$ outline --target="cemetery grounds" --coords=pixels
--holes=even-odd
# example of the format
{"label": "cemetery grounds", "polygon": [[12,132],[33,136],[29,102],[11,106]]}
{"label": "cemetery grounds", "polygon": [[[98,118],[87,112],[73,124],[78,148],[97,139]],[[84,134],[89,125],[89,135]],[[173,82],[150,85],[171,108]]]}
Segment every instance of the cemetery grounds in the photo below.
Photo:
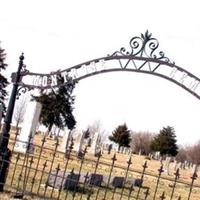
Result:
{"label": "cemetery grounds", "polygon": [[[169,171],[169,176],[161,167],[161,162],[157,160],[153,160],[148,157],[125,153],[124,154],[111,151],[111,154],[108,154],[107,150],[103,150],[102,155],[95,156],[87,153],[87,149],[83,154],[78,157],[76,152],[73,152],[73,148],[70,149],[67,155],[59,151],[59,145],[62,139],[60,137],[57,141],[51,138],[38,134],[34,136],[32,146],[34,151],[24,154],[13,151],[16,140],[15,132],[12,131],[9,144],[9,147],[12,151],[12,155],[5,187],[5,193],[0,194],[0,200],[14,199],[13,196],[16,195],[20,196],[23,192],[24,196],[23,199],[84,199],[157,199],[189,199],[189,194],[191,191],[190,199],[195,200],[200,200],[200,184],[199,171],[197,174],[198,177],[191,179],[192,175],[192,168],[187,167],[183,169],[176,170],[173,163],[170,164]],[[86,176],[86,179],[82,178],[83,179],[78,188],[70,190],[66,189],[59,189],[56,185],[59,178],[59,173],[64,172],[73,172]],[[143,179],[142,186],[134,186],[129,184],[129,181],[120,188],[111,186],[111,182],[114,176],[125,177],[125,180]],[[86,182],[88,173],[102,174],[103,176],[107,178],[107,182],[103,182],[101,186],[96,186]],[[61,176],[61,182],[65,183],[65,177]]]}

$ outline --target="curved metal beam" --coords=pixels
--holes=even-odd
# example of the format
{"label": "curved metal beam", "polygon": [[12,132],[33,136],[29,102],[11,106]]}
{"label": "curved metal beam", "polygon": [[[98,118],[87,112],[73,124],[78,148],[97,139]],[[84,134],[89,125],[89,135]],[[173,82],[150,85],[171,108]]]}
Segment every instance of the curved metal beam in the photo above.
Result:
{"label": "curved metal beam", "polygon": [[89,77],[104,73],[113,72],[123,72],[121,71],[130,72],[134,72],[148,74],[153,75],[158,77],[163,78],[171,82],[172,82],[181,87],[196,97],[200,100],[200,96],[198,95],[194,92],[188,88],[184,85],[173,79],[172,79],[169,77],[161,74],[148,72],[149,71],[140,70],[140,71],[132,69],[112,69],[108,70],[103,70],[100,72],[96,72],[89,74],[83,76],[77,79],[79,81]]}
{"label": "curved metal beam", "polygon": [[28,88],[22,90],[22,92],[31,89],[36,88],[44,90],[54,87],[58,87],[57,80],[58,76],[63,77],[65,83],[71,80],[79,81],[85,78],[102,73],[117,71],[128,71],[133,72],[144,73],[154,75],[168,80],[176,84],[184,89],[199,99],[200,99],[200,78],[199,78],[188,71],[178,66],[167,57],[165,55],[162,51],[157,51],[159,44],[157,40],[147,31],[147,32],[139,37],[133,37],[130,41],[130,50],[128,51],[124,47],[110,55],[85,62],[66,69],[61,71],[61,70],[47,74],[33,73],[26,70],[21,75],[21,79],[20,88]]}

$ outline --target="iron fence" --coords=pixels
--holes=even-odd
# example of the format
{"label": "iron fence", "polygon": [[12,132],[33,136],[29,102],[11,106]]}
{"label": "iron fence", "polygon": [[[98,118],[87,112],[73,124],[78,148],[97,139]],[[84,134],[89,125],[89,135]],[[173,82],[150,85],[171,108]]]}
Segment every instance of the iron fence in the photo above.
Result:
{"label": "iron fence", "polygon": [[124,156],[114,153],[110,154],[98,152],[95,156],[87,153],[89,147],[85,146],[83,150],[78,153],[73,150],[73,139],[70,143],[65,152],[59,151],[60,139],[54,140],[46,136],[36,135],[34,138],[30,137],[28,142],[24,142],[25,153],[16,152],[17,141],[23,143],[17,139],[17,134],[11,134],[9,141],[9,147],[11,154],[9,161],[2,156],[0,162],[3,163],[0,170],[4,170],[4,166],[9,166],[6,177],[6,181],[1,181],[0,185],[4,184],[4,191],[17,198],[23,198],[26,196],[31,199],[53,199],[57,200],[61,199],[65,200],[72,199],[99,199],[103,200],[112,199],[136,199],[144,200],[149,199],[158,200],[171,199],[178,200],[188,199],[200,200],[200,186],[196,171],[191,175],[190,180],[183,180],[179,169],[176,170],[173,176],[167,176],[164,171],[162,164],[156,174],[148,169],[148,161],[145,160],[140,169],[135,167],[136,161],[133,154],[125,155],[128,159],[126,162],[120,158]]}

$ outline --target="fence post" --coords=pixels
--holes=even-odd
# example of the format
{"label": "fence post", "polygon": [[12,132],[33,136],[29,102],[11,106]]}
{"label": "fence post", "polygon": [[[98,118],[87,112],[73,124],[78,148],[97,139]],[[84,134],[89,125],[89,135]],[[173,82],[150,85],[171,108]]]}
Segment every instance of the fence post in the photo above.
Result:
{"label": "fence post", "polygon": [[2,117],[3,113],[2,115],[3,111],[3,107],[1,102],[0,104],[0,131],[1,129],[1,125]]}
{"label": "fence post", "polygon": [[191,184],[190,185],[190,189],[188,197],[188,200],[190,199],[192,191],[193,185],[196,178],[197,180],[197,176],[198,177],[196,172],[194,172],[191,178],[192,180]]}
{"label": "fence post", "polygon": [[157,181],[155,190],[153,200],[157,199],[156,198],[157,191],[159,183],[161,176],[161,174],[165,171],[163,170],[163,166],[162,164],[158,170],[159,173]]}
{"label": "fence post", "polygon": [[10,136],[9,132],[10,130],[10,126],[12,119],[13,112],[16,99],[18,87],[18,85],[20,81],[20,75],[21,71],[24,66],[23,62],[24,58],[24,55],[22,54],[19,59],[20,59],[19,62],[18,70],[15,75],[15,80],[13,86],[12,92],[10,97],[9,104],[7,110],[6,117],[5,115],[4,123],[0,139],[0,192],[3,192],[4,186],[6,181],[6,177],[9,165],[10,158],[11,156],[11,152],[8,147],[9,138]]}

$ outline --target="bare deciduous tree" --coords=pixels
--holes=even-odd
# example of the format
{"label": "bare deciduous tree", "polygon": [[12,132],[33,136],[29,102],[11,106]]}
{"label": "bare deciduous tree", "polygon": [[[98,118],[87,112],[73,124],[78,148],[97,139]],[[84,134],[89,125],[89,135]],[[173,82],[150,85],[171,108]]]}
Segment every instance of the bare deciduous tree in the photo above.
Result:
{"label": "bare deciduous tree", "polygon": [[200,152],[200,141],[199,141],[193,145],[181,147],[179,147],[179,152],[176,157],[176,160],[182,162],[184,162],[186,160],[195,164],[200,164],[200,154],[197,152]]}
{"label": "bare deciduous tree", "polygon": [[133,132],[132,135],[132,139],[131,146],[132,150],[136,153],[140,153],[139,152],[144,155],[148,155],[150,152],[150,146],[152,139],[153,141],[154,134],[149,132]]}
{"label": "bare deciduous tree", "polygon": [[92,139],[95,133],[98,132],[99,134],[99,143],[106,138],[105,133],[105,131],[102,127],[102,125],[100,121],[99,120],[95,120],[97,121],[94,121],[92,125],[89,125],[87,129],[89,130],[90,136],[88,136]]}
{"label": "bare deciduous tree", "polygon": [[24,118],[24,115],[26,110],[27,102],[27,98],[25,97],[23,97],[17,101],[16,104],[14,112],[13,118],[16,124],[16,130],[18,130],[19,125],[23,122]]}
{"label": "bare deciduous tree", "polygon": [[183,161],[188,160],[188,150],[187,152],[188,148],[187,147],[179,146],[178,153],[176,156],[176,160],[179,162],[185,162]]}
{"label": "bare deciduous tree", "polygon": [[199,155],[200,149],[200,141],[199,141],[193,145],[189,147],[187,147],[187,160],[193,162],[191,163],[200,164],[200,153]]}

